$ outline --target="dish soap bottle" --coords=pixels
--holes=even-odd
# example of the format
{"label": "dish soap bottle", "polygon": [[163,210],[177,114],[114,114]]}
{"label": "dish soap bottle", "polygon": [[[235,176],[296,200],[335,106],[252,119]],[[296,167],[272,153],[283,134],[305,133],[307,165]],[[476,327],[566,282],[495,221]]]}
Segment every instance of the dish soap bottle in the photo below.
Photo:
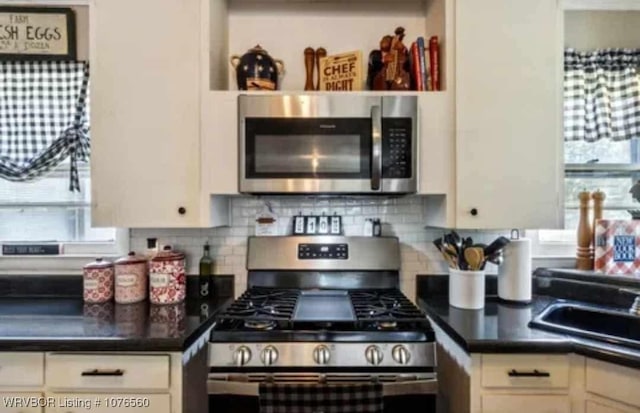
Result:
{"label": "dish soap bottle", "polygon": [[210,247],[207,241],[203,248],[203,255],[199,263],[199,277],[200,297],[209,297],[212,292],[211,278],[213,266],[213,261],[210,255]]}

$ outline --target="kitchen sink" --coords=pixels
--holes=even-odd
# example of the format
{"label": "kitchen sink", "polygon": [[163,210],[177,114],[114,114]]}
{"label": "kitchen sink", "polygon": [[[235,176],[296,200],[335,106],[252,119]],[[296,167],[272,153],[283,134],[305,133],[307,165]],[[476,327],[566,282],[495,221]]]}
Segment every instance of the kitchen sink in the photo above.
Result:
{"label": "kitchen sink", "polygon": [[546,308],[529,323],[531,327],[593,339],[640,349],[640,317],[623,311],[590,304],[562,301],[556,301]]}

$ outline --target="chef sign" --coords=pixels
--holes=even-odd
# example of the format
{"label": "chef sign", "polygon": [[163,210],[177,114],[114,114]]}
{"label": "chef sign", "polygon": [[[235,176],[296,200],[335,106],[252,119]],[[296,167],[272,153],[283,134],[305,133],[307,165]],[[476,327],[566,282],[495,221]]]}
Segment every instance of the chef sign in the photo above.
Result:
{"label": "chef sign", "polygon": [[75,18],[73,10],[66,8],[5,7],[0,7],[0,59],[65,59],[74,60],[76,56],[75,29]]}

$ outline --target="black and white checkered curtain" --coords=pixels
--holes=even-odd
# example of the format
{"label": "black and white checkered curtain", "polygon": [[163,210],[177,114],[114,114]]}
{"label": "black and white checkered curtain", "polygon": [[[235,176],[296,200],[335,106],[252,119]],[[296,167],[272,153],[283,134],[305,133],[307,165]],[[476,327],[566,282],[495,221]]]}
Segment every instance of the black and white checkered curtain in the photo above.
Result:
{"label": "black and white checkered curtain", "polygon": [[640,50],[622,49],[607,49],[583,52],[568,48],[565,52],[564,99],[564,137],[566,141],[582,140],[592,142],[605,138],[617,141],[640,137],[640,77],[638,70],[640,63]]}
{"label": "black and white checkered curtain", "polygon": [[8,180],[21,182],[33,180],[46,174],[68,158],[70,162],[70,191],[79,191],[78,162],[85,162],[89,160],[90,146],[87,104],[88,100],[89,68],[87,62],[47,61],[0,61],[0,177]]}

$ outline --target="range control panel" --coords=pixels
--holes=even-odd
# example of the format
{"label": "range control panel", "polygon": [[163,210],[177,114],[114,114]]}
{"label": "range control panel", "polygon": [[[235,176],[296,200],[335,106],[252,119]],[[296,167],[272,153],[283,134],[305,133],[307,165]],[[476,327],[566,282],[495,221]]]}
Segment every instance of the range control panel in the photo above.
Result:
{"label": "range control panel", "polygon": [[348,259],[348,244],[298,244],[298,259],[340,259],[344,260]]}

